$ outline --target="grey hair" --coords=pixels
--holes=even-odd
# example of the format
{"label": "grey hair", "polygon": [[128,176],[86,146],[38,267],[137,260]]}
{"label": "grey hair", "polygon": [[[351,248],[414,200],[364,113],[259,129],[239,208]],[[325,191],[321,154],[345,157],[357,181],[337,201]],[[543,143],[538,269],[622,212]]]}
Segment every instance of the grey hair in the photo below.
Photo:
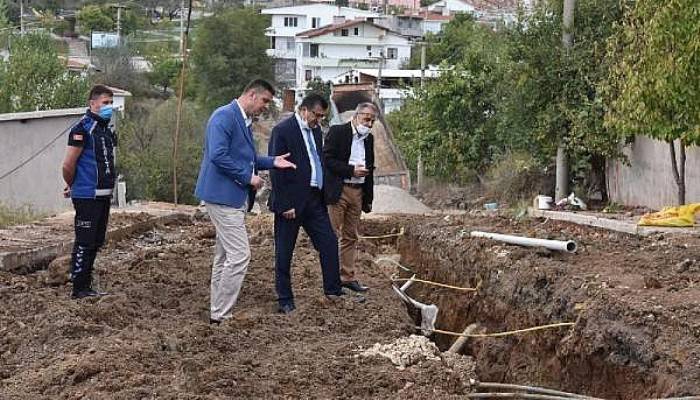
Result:
{"label": "grey hair", "polygon": [[364,102],[359,104],[358,104],[355,110],[354,115],[356,116],[366,109],[371,108],[377,116],[379,115],[379,111],[378,107],[374,104],[370,102]]}

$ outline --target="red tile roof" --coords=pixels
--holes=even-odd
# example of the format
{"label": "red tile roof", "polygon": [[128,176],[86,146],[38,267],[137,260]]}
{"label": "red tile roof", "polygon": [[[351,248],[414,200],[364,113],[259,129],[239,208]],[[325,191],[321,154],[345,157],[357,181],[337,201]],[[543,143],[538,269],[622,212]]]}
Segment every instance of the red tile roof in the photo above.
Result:
{"label": "red tile roof", "polygon": [[349,20],[341,23],[331,24],[322,27],[301,32],[296,35],[298,37],[306,37],[308,38],[321,36],[327,34],[332,33],[339,29],[349,28],[365,23],[376,27],[383,30],[399,35],[401,34],[385,27],[363,18],[359,18],[355,19]]}

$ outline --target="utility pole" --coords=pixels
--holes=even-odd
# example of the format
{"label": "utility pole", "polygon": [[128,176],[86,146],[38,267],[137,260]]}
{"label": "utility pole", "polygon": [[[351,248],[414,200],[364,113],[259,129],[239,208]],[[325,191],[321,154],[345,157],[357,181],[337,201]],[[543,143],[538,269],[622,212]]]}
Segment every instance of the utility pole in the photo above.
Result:
{"label": "utility pole", "polygon": [[25,31],[24,18],[24,0],[20,0],[20,28],[21,35],[24,35]]}
{"label": "utility pole", "polygon": [[[568,158],[562,137],[560,137],[557,149],[556,164],[556,175],[555,202],[566,197],[568,193],[569,171]],[[573,36],[574,20],[575,0],[564,0],[563,9],[563,23],[562,42],[568,56],[568,54],[573,45]]]}
{"label": "utility pole", "polygon": [[180,54],[184,54],[185,49],[184,48],[185,44],[184,42],[185,30],[184,17],[185,1],[181,0],[180,5]]}
{"label": "utility pole", "polygon": [[425,79],[426,57],[426,47],[424,42],[421,42],[420,65],[421,70],[420,85],[421,89],[423,89],[425,85]]}

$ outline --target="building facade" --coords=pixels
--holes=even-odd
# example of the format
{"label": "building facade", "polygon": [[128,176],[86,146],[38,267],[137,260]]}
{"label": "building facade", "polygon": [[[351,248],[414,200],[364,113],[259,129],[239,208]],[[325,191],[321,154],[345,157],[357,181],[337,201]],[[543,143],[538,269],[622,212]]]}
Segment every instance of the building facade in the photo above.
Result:
{"label": "building facade", "polygon": [[297,46],[296,53],[296,85],[297,93],[303,93],[308,82],[316,78],[325,82],[331,81],[340,75],[353,69],[364,68],[378,68],[399,69],[409,62],[411,51],[411,42],[408,37],[401,35],[375,23],[373,18],[345,21],[300,33],[296,37]]}
{"label": "building facade", "polygon": [[297,56],[296,35],[302,32],[323,27],[337,22],[339,18],[347,19],[380,17],[379,15],[369,11],[346,7],[339,7],[328,4],[307,4],[303,5],[263,9],[261,13],[271,16],[271,25],[266,31],[266,35],[270,40],[270,47],[266,53],[275,60],[275,75],[279,84],[289,88],[296,88],[296,66]]}

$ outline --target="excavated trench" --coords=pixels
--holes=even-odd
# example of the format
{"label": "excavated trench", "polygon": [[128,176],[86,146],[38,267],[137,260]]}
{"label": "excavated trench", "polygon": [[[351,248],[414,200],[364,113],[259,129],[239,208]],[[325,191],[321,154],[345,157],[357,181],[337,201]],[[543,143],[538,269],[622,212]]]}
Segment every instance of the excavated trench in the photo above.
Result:
{"label": "excavated trench", "polygon": [[[663,272],[687,255],[688,250],[699,252],[696,244],[682,250],[676,245],[668,244],[678,252],[653,248],[655,239],[645,239],[552,222],[547,227],[537,222],[516,222],[503,217],[463,218],[453,217],[420,219],[410,217],[388,228],[397,231],[401,225],[406,232],[396,245],[403,265],[409,267],[422,279],[463,287],[479,288],[475,294],[416,283],[406,291],[415,300],[439,306],[436,329],[461,333],[470,324],[478,323],[482,333],[501,332],[562,322],[576,322],[575,326],[550,329],[502,337],[470,338],[461,352],[475,357],[479,380],[539,386],[608,399],[637,399],[697,395],[700,391],[700,326],[697,322],[698,307],[684,299],[698,299],[693,283],[700,275],[697,270],[683,281]],[[471,239],[468,232],[477,229],[555,239],[577,239],[582,248],[576,255],[506,245],[485,239]],[[457,337],[435,333],[432,338],[441,350],[446,351]],[[368,223],[368,231],[388,230],[387,223]],[[677,300],[661,301],[664,289]],[[411,275],[402,271],[401,276],[407,278]]]}

